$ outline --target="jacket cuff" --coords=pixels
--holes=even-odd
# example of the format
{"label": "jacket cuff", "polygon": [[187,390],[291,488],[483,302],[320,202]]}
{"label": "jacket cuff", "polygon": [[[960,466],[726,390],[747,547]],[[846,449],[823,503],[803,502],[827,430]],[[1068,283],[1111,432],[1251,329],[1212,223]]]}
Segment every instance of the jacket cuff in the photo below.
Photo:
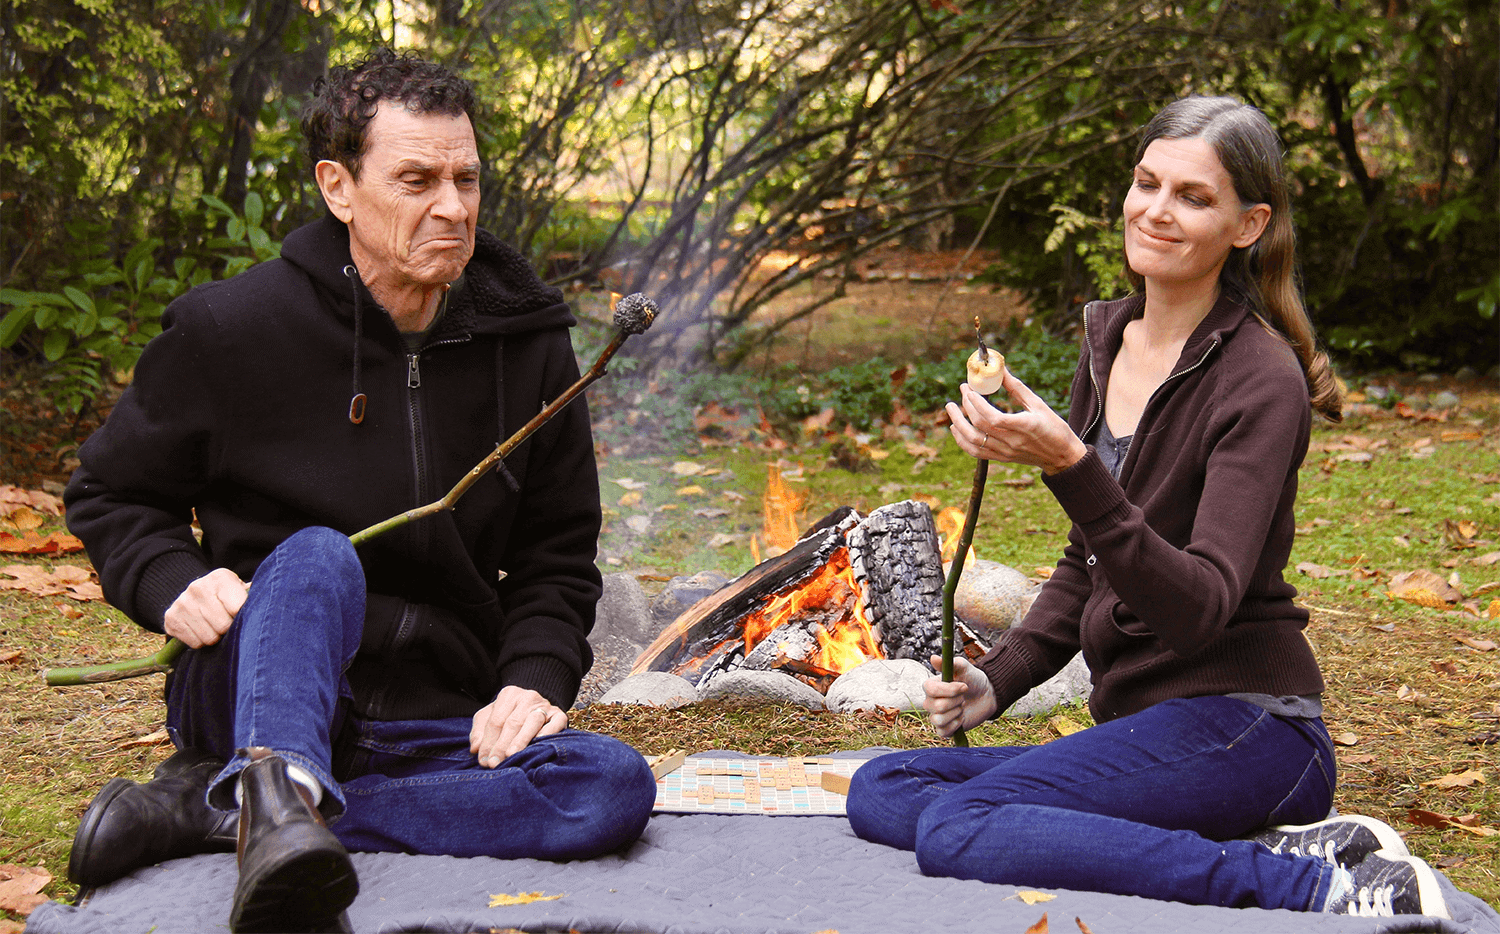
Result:
{"label": "jacket cuff", "polygon": [[1088,444],[1086,455],[1073,465],[1055,474],[1043,474],[1042,479],[1072,521],[1083,527],[1095,522],[1115,509],[1128,508],[1128,502],[1121,486],[1104,465],[1093,446]]}
{"label": "jacket cuff", "polygon": [[500,674],[502,687],[512,685],[536,691],[562,710],[568,710],[576,699],[580,683],[578,675],[562,660],[546,655],[532,655],[519,658],[506,665]]}
{"label": "jacket cuff", "polygon": [[988,677],[995,691],[997,708],[991,719],[999,717],[1034,686],[1035,679],[1024,653],[1012,646],[1007,646],[1003,637],[1002,641],[976,662],[976,666]]}
{"label": "jacket cuff", "polygon": [[191,583],[212,570],[201,556],[185,550],[174,550],[165,552],[147,564],[141,575],[135,591],[133,619],[141,626],[155,632],[164,633],[164,613]]}

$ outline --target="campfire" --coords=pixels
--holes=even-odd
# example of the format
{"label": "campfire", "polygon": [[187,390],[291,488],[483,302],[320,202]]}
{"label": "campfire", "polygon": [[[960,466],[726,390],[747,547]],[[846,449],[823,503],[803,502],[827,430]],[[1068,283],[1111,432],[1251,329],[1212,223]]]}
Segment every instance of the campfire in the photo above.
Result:
{"label": "campfire", "polygon": [[[904,501],[879,508],[865,517],[847,506],[828,515],[788,547],[689,608],[639,656],[631,673],[666,670],[701,686],[720,673],[738,670],[775,670],[784,672],[825,693],[836,677],[875,658],[913,658],[925,663],[939,646],[943,576],[941,547],[930,508],[922,502]],[[961,641],[977,646],[977,638],[965,632]],[[768,550],[779,550],[780,543],[768,542]]]}

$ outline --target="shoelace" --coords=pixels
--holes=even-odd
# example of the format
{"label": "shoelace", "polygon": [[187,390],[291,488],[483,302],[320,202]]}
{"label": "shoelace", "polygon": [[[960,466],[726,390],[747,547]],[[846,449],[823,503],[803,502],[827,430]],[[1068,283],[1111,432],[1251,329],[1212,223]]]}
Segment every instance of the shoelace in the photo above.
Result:
{"label": "shoelace", "polygon": [[1347,914],[1364,917],[1395,917],[1392,902],[1394,885],[1377,885],[1373,890],[1369,887],[1362,887],[1358,890],[1357,897],[1348,903]]}

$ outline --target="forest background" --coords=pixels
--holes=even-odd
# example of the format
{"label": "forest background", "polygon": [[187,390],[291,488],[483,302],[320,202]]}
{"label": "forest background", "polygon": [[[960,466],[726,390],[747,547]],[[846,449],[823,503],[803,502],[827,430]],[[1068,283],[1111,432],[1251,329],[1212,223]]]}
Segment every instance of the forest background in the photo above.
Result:
{"label": "forest background", "polygon": [[[319,74],[380,44],[413,49],[463,69],[480,87],[479,145],[486,165],[480,223],[527,252],[550,279],[649,290],[667,312],[650,337],[630,348],[642,369],[744,370],[761,350],[841,297],[861,258],[884,248],[980,250],[979,281],[1014,289],[1034,330],[1066,338],[1087,299],[1121,293],[1119,211],[1137,130],[1162,104],[1187,92],[1234,94],[1263,108],[1282,131],[1293,181],[1303,281],[1321,336],[1344,371],[1490,369],[1500,356],[1495,314],[1500,292],[1500,18],[1488,0],[854,0],[833,4],[788,0],[351,0],[21,0],[1,6],[0,341],[8,371],[75,416],[123,380],[176,294],[276,254],[280,237],[323,211],[298,145],[297,112]],[[914,336],[913,359],[939,358],[953,349],[927,330]]]}

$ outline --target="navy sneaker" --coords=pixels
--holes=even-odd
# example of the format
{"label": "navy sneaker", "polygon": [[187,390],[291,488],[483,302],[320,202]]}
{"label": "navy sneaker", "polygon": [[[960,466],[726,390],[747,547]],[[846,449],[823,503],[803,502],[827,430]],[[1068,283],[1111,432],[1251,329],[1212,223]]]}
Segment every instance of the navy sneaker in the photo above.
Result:
{"label": "navy sneaker", "polygon": [[1338,880],[1344,883],[1342,891],[1334,891],[1324,911],[1364,917],[1393,917],[1399,915],[1423,915],[1451,920],[1436,874],[1423,860],[1407,855],[1378,850],[1348,869],[1338,870]]}
{"label": "navy sneaker", "polygon": [[1361,815],[1347,815],[1333,818],[1307,825],[1286,825],[1270,828],[1248,838],[1266,846],[1274,852],[1298,856],[1312,856],[1346,868],[1357,864],[1374,852],[1383,850],[1392,855],[1406,855],[1408,851],[1396,830],[1389,825],[1373,818]]}

